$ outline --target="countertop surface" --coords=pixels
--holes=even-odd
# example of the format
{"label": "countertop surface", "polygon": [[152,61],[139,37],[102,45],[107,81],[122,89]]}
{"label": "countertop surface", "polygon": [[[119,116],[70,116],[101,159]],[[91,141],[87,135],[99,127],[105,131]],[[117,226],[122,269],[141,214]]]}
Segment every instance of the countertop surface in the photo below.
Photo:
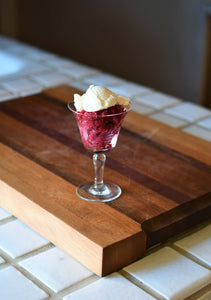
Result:
{"label": "countertop surface", "polygon": [[[211,222],[206,222],[170,240],[147,251],[145,257],[117,272],[103,278],[98,277],[71,257],[31,229],[4,209],[0,207],[0,299],[6,300],[21,299],[119,299],[190,299],[211,300]],[[91,84],[106,86],[117,93],[131,98],[133,103],[133,110],[154,119],[211,142],[211,111],[205,108],[159,92],[152,89],[123,79],[71,60],[66,59],[34,47],[23,44],[11,39],[0,36],[0,101],[8,100],[23,96],[35,94],[49,87],[65,84],[84,90]]]}

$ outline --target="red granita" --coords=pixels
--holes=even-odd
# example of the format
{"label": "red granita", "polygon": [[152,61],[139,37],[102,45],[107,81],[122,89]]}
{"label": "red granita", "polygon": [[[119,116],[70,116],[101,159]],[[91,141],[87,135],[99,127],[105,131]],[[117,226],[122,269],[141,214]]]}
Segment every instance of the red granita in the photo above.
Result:
{"label": "red granita", "polygon": [[80,130],[81,138],[85,148],[92,151],[97,152],[109,150],[115,147],[118,137],[122,122],[127,112],[123,106],[119,105],[115,105],[106,109],[94,112],[88,112],[84,110],[80,112],[75,114],[79,129]]}

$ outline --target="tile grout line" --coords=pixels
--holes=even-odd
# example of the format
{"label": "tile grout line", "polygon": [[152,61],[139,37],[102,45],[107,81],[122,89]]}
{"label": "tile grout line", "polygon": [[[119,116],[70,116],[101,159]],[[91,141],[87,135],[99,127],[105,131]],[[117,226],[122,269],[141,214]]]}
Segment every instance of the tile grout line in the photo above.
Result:
{"label": "tile grout line", "polygon": [[[147,251],[145,256],[148,256],[158,251],[164,247],[169,247],[180,253],[181,255],[202,266],[209,270],[211,270],[210,266],[205,263],[193,255],[191,253],[187,252],[179,247],[174,245],[175,242],[194,232],[194,233],[199,231],[204,228],[209,224],[211,224],[209,220],[201,224],[196,225],[193,229],[189,229],[185,232],[171,238],[169,240],[162,244],[163,243],[156,245],[157,246],[151,248]],[[123,269],[118,272],[138,287],[150,294],[157,299],[160,300],[166,299],[157,292],[143,283],[138,280],[132,275]],[[196,300],[195,298],[191,298],[189,297],[196,295],[194,294],[202,293],[202,291],[207,289],[209,285],[208,283],[208,285],[204,287],[195,293],[189,296],[188,296],[187,300]]]}
{"label": "tile grout line", "polygon": [[13,221],[17,219],[16,217],[12,215],[13,216],[9,216],[1,220],[0,221],[0,226],[8,223]]}
{"label": "tile grout line", "polygon": [[[180,117],[173,114],[171,114],[165,111],[165,109],[170,108],[171,108],[175,107],[184,102],[181,101],[181,103],[173,104],[171,104],[167,106],[160,108],[161,109],[154,107],[150,106],[144,103],[143,104],[144,105],[150,108],[156,109],[155,110],[155,112],[151,113],[149,113],[149,116],[154,114],[157,113],[163,113],[169,116],[180,120],[188,123],[189,124],[185,125],[184,126],[185,127],[192,125],[196,125],[200,127],[200,128],[207,129],[209,131],[211,131],[210,129],[200,125],[198,122],[206,119],[210,117],[211,117],[211,112],[210,115],[204,116],[197,119],[193,121],[188,120]],[[134,98],[133,102],[134,101],[139,104],[142,104],[142,103],[137,102]],[[200,109],[201,106],[197,104],[196,104]],[[180,126],[182,127],[177,127],[179,128],[183,128],[183,126]],[[171,126],[170,124],[169,126]]]}
{"label": "tile grout line", "polygon": [[173,244],[171,245],[170,246],[170,247],[184,256],[189,259],[201,266],[211,271],[211,267],[206,263],[204,262],[200,259],[191,253],[174,244]]}
{"label": "tile grout line", "polygon": [[137,279],[132,275],[123,269],[118,272],[120,274],[129,281],[136,286],[147,293],[148,294],[154,297],[155,299],[160,300],[166,300],[166,298],[164,297],[156,291],[147,285]]}
{"label": "tile grout line", "polygon": [[[14,259],[1,249],[0,250],[0,254],[6,262],[7,263],[3,263],[4,267],[1,267],[1,269],[11,266],[15,268],[17,270],[26,278],[31,281],[38,287],[44,291],[48,294],[48,298],[44,298],[47,299],[51,296],[55,296],[56,294],[54,291],[47,286],[41,281],[36,277],[24,268],[18,264],[19,260],[16,258]],[[37,249],[39,250],[33,251],[36,253],[41,249]]]}
{"label": "tile grout line", "polygon": [[[134,95],[127,98],[130,98],[131,101],[138,102],[133,98],[140,97],[144,97],[144,96],[152,94],[156,92],[156,91],[151,88],[145,87],[149,89],[148,91],[139,92],[136,94],[132,94]],[[124,84],[120,84],[122,85],[130,83],[130,81],[125,82]],[[116,85],[115,87],[117,87],[120,85]],[[114,87],[114,86],[113,86],[110,87]],[[143,88],[145,88],[144,86]]]}
{"label": "tile grout line", "polygon": [[41,246],[41,247],[24,254],[19,256],[12,260],[14,260],[18,263],[26,259],[30,258],[34,256],[42,253],[51,249],[55,247],[55,245],[49,242],[47,245]]}
{"label": "tile grout line", "polygon": [[[170,247],[181,254],[183,256],[187,258],[201,266],[207,268],[205,269],[211,270],[210,266],[205,263],[193,255],[189,253],[177,246],[173,245],[173,241],[169,242],[167,242],[154,248],[149,251],[146,256],[148,256],[162,248],[166,246]],[[158,300],[162,300],[166,299],[165,297],[161,295],[150,287],[137,279],[132,275],[123,269],[118,272],[132,283],[146,292],[157,299]],[[185,300],[196,300],[198,299],[198,295],[202,296],[203,295],[208,291],[211,284],[208,284],[184,299]],[[195,231],[199,231],[201,229],[200,228],[195,230]],[[179,238],[178,236],[177,241]]]}
{"label": "tile grout line", "polygon": [[[149,116],[159,113],[163,113],[168,116],[174,118],[175,118],[181,121],[188,123],[189,124],[183,126],[187,126],[192,124],[194,123],[185,119],[183,119],[177,116],[175,116],[166,112],[165,111],[166,108],[170,108],[171,106],[171,108],[176,106],[180,104],[176,103],[178,104],[170,104],[167,106],[161,108],[157,108],[153,106],[150,106],[145,103],[141,103],[132,98],[131,101],[133,101],[137,104],[139,104],[147,107],[148,108],[154,109],[154,111],[147,114],[145,114]],[[169,126],[174,128],[176,128],[172,126],[168,124],[166,124]],[[157,121],[162,123],[161,121],[155,120]],[[140,113],[139,113],[139,114],[143,115]],[[179,128],[181,127],[176,127]]]}
{"label": "tile grout line", "polygon": [[[179,129],[184,126],[185,127],[193,124],[194,123],[185,119],[183,119],[177,116],[175,116],[166,112],[165,111],[166,107],[164,108],[158,109],[157,108],[155,112],[149,114],[152,115],[158,113],[162,113],[168,116],[179,120],[187,123],[187,125],[183,125],[179,127],[176,127]],[[176,128],[172,126],[168,124],[166,124],[169,126],[174,128]],[[174,104],[171,107],[177,106]],[[157,121],[160,122],[162,121]]]}
{"label": "tile grout line", "polygon": [[193,294],[185,298],[184,300],[197,300],[203,296],[208,292],[211,290],[211,283],[201,289],[197,291]]}
{"label": "tile grout line", "polygon": [[5,268],[10,266],[10,264],[6,261],[0,264],[0,271]]}
{"label": "tile grout line", "polygon": [[[165,124],[173,128],[175,128],[181,130],[181,131],[186,128],[192,125],[194,125],[209,132],[211,132],[211,129],[207,128],[204,127],[199,124],[198,123],[198,122],[203,120],[207,118],[208,117],[203,117],[202,119],[198,119],[194,121],[190,121],[180,118],[177,116],[172,115],[164,111],[164,109],[158,109],[151,113],[145,114],[143,115],[145,115],[152,119],[157,121],[163,124]],[[178,120],[186,122],[188,124],[178,126],[178,127],[171,126],[168,122],[168,124],[163,122],[159,120],[157,120],[151,117],[153,115],[158,113],[163,113],[171,117],[178,119]],[[201,138],[205,140],[207,140],[202,137]],[[150,106],[145,105],[148,107]]]}
{"label": "tile grout line", "polygon": [[[155,106],[150,106],[148,105],[144,102],[139,102],[139,99],[135,99],[136,97],[140,97],[141,98],[147,95],[156,94],[160,92],[150,87],[149,90],[149,91],[144,92],[137,94],[135,94],[135,95],[131,97],[131,100],[144,105],[148,106],[152,108],[155,108]],[[160,108],[158,108],[156,109],[163,110],[171,107],[175,107],[185,102],[187,102],[188,101],[183,101],[178,98],[174,97],[173,98],[177,101],[179,102],[174,103],[170,103],[165,105]],[[172,98],[171,96],[172,95],[167,95],[170,98]],[[144,88],[146,87],[144,86],[143,86]],[[167,94],[163,94],[165,95]]]}
{"label": "tile grout line", "polygon": [[0,254],[5,260],[9,262],[12,261],[15,263],[17,263],[21,262],[21,261],[29,258],[41,253],[49,250],[50,249],[55,247],[55,245],[49,242],[47,245],[42,246],[38,248],[23,254],[19,256],[14,258],[9,254],[7,252],[0,248]]}
{"label": "tile grout line", "polygon": [[[37,286],[47,293],[49,297],[53,297],[53,299],[62,299],[63,296],[68,295],[68,294],[84,287],[99,279],[99,277],[98,276],[94,274],[71,285],[67,287],[60,291],[56,292],[54,291],[50,288],[38,278],[31,273],[23,267],[19,265],[19,261],[20,262],[26,259],[46,251],[49,249],[53,248],[56,246],[53,244],[49,244],[40,248],[28,253],[13,259],[11,256],[1,249],[0,250],[0,256],[6,261],[1,264],[0,265],[0,270],[1,270],[10,266],[14,267],[16,269],[24,275],[24,277],[25,277],[31,281]],[[50,298],[46,298],[44,299],[48,299]]]}
{"label": "tile grout line", "polygon": [[[162,110],[158,110],[153,113],[151,113],[147,116],[151,119],[166,125],[172,128],[178,129],[178,130],[182,131],[182,129],[187,127],[193,124],[194,123],[190,123],[189,121],[176,117],[175,117],[171,115],[166,113],[166,112]],[[158,113],[163,113],[170,117],[177,119],[180,121],[183,121],[187,123],[188,124],[178,126],[176,127],[173,126],[168,123],[165,123],[159,120],[155,119],[151,117],[153,114],[157,114]]]}
{"label": "tile grout line", "polygon": [[[198,126],[200,128],[211,132],[211,129],[205,127],[197,123],[198,121],[198,120],[194,123],[191,124]],[[200,121],[202,121],[201,119]],[[206,118],[205,117],[205,119],[206,119]]]}
{"label": "tile grout line", "polygon": [[63,298],[65,296],[75,292],[86,287],[99,280],[100,280],[100,277],[95,274],[93,274],[88,277],[77,282],[65,288],[57,293],[57,296]]}

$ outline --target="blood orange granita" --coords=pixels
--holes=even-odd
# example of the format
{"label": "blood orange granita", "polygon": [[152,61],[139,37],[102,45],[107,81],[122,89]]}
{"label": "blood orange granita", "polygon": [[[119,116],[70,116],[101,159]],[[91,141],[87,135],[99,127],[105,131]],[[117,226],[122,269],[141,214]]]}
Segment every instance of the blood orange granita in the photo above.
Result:
{"label": "blood orange granita", "polygon": [[121,126],[123,120],[126,115],[127,111],[125,107],[120,105],[116,105],[105,109],[94,112],[88,112],[83,110],[75,114],[84,147],[91,151],[98,152],[109,150],[115,147],[118,137]]}

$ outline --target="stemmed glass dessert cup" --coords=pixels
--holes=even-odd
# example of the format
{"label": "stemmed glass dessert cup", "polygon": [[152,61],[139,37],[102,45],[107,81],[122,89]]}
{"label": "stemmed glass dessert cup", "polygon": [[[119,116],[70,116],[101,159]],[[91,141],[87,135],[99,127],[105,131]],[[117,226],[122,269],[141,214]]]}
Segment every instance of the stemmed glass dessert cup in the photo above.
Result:
{"label": "stemmed glass dessert cup", "polygon": [[123,107],[119,105],[97,112],[88,112],[84,111],[80,112],[76,110],[73,103],[69,103],[68,106],[69,110],[74,114],[80,133],[82,142],[85,148],[93,153],[94,174],[94,182],[87,182],[79,185],[76,190],[77,195],[83,199],[88,201],[101,202],[107,202],[118,198],[121,194],[121,188],[117,185],[111,182],[104,182],[103,179],[104,169],[106,158],[106,152],[114,148],[116,144],[123,120],[129,110],[131,110],[131,106],[129,103],[127,106]]}

